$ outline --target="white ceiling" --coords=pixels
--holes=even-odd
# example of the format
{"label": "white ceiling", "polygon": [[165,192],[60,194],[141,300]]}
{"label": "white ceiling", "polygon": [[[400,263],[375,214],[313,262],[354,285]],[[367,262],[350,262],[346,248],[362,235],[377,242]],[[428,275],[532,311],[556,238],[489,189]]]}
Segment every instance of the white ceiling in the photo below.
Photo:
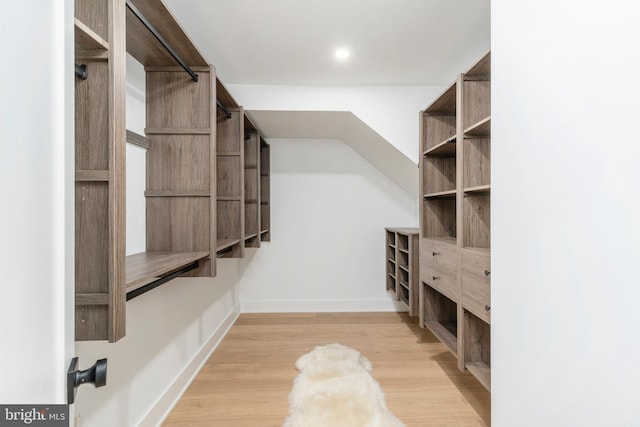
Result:
{"label": "white ceiling", "polygon": [[[217,73],[225,84],[327,85],[449,85],[456,75],[475,62],[490,49],[490,0],[164,0],[167,5],[205,57],[216,67]],[[341,46],[348,47],[353,55],[342,64],[334,58],[334,50]]]}

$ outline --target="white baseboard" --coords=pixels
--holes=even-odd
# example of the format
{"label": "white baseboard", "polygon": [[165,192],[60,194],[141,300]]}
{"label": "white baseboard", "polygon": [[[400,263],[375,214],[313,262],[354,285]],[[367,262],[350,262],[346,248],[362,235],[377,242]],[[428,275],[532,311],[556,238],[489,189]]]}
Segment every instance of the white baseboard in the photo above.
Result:
{"label": "white baseboard", "polygon": [[388,297],[381,299],[365,299],[343,300],[247,300],[241,301],[242,313],[263,313],[292,312],[400,312],[408,310],[407,306],[399,302],[394,301]]}
{"label": "white baseboard", "polygon": [[232,326],[240,313],[240,304],[237,304],[193,358],[178,375],[174,381],[167,389],[143,418],[139,426],[144,427],[160,426],[184,393],[197,374]]}

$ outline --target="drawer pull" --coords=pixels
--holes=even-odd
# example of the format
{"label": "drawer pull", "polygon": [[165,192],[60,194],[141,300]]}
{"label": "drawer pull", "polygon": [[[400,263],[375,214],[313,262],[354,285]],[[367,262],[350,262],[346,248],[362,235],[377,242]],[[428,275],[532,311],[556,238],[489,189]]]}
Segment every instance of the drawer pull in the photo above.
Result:
{"label": "drawer pull", "polygon": [[432,252],[432,256],[436,256],[440,254],[434,251]]}
{"label": "drawer pull", "polygon": [[491,307],[489,305],[485,305],[485,309],[487,312],[490,311]]}
{"label": "drawer pull", "polygon": [[432,276],[432,280],[437,280],[440,278],[437,276]]}
{"label": "drawer pull", "polygon": [[491,272],[488,270],[484,270],[485,277],[486,275],[487,277],[490,276]]}

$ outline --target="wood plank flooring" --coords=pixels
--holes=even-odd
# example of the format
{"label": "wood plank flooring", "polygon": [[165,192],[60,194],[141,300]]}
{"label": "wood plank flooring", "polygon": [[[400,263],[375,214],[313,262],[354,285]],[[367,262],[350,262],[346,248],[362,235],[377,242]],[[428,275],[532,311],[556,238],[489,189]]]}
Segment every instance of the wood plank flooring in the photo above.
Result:
{"label": "wood plank flooring", "polygon": [[388,407],[409,427],[452,426],[490,426],[490,394],[467,372],[460,372],[456,366],[456,359],[428,330],[419,328],[417,320],[404,313],[318,313],[288,314],[242,314],[199,373],[163,425],[168,426],[265,427],[281,427],[288,410],[288,395],[297,372],[294,366],[296,359],[311,350],[317,345],[338,342],[358,350],[373,363],[372,374],[380,384],[386,396]]}

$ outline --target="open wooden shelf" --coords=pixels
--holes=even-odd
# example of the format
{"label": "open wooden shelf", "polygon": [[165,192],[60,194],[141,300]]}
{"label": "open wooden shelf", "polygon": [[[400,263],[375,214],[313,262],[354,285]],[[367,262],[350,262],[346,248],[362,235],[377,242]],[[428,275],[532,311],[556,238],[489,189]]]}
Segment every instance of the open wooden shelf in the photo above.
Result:
{"label": "open wooden shelf", "polygon": [[78,50],[109,50],[109,43],[92,30],[90,28],[77,18],[74,19],[75,47]]}
{"label": "open wooden shelf", "polygon": [[424,198],[432,198],[430,199],[439,198],[452,198],[456,196],[457,191],[454,189],[452,190],[443,191],[432,193],[426,194],[425,193]]}
{"label": "open wooden shelf", "polygon": [[455,157],[456,153],[456,142],[457,136],[455,135],[427,150],[422,153],[426,156],[437,157]]}
{"label": "open wooden shelf", "polygon": [[242,241],[239,239],[218,239],[217,242],[217,250],[218,252],[224,250],[233,246],[240,243]]}
{"label": "open wooden shelf", "polygon": [[386,290],[397,300],[403,301],[408,306],[410,315],[415,317],[418,313],[418,309],[419,291],[418,286],[419,276],[417,267],[419,262],[418,245],[418,229],[409,227],[385,228],[385,250],[387,259],[386,266]]}
{"label": "open wooden shelf", "polygon": [[430,329],[457,357],[457,365],[460,370],[467,369],[490,391],[490,338],[491,304],[490,300],[491,264],[490,260],[491,228],[491,55],[488,53],[466,72],[458,75],[455,82],[421,112],[420,131],[420,222],[420,247],[423,252],[420,262],[420,325]]}
{"label": "open wooden shelf", "polygon": [[427,328],[442,342],[443,342],[452,353],[457,356],[457,338],[452,331],[455,330],[455,322],[439,321],[426,321],[423,325]]}
{"label": "open wooden shelf", "polygon": [[477,137],[481,138],[485,137],[489,137],[491,132],[491,118],[492,117],[488,116],[467,128],[465,129],[464,133],[466,137]]}
{"label": "open wooden shelf", "polygon": [[210,256],[210,251],[204,251],[200,252],[143,252],[126,257],[126,286],[128,292],[140,287],[192,263]]}

